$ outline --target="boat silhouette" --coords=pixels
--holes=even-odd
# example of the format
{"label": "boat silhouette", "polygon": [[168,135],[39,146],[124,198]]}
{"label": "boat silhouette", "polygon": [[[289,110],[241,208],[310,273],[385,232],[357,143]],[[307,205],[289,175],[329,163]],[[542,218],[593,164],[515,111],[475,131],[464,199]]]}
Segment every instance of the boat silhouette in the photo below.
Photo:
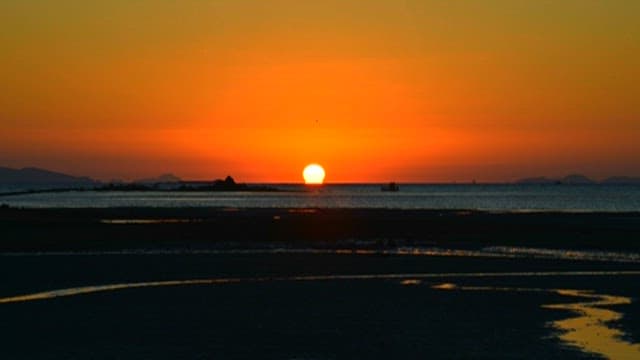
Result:
{"label": "boat silhouette", "polygon": [[395,182],[391,182],[386,185],[381,186],[381,191],[399,191],[399,187]]}

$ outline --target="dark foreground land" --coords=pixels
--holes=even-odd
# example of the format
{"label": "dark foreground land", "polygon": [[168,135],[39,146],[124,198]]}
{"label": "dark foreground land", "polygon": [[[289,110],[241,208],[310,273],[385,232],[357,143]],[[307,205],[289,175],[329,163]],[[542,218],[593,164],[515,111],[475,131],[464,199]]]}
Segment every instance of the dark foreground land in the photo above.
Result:
{"label": "dark foreground land", "polygon": [[[630,343],[640,341],[640,274],[614,275],[613,271],[640,271],[640,262],[595,261],[526,257],[440,256],[389,255],[382,252],[342,252],[335,249],[391,249],[401,246],[417,246],[472,249],[498,245],[550,248],[605,250],[626,253],[639,252],[640,214],[496,214],[476,212],[351,210],[294,210],[149,209],[37,210],[1,209],[0,214],[0,320],[0,358],[23,359],[117,358],[272,359],[340,359],[509,358],[554,359],[599,358],[562,343],[549,322],[575,315],[562,310],[545,309],[541,305],[574,302],[581,300],[538,289],[581,289],[631,298],[631,304],[610,307],[625,316],[610,326],[619,328]],[[133,284],[174,281],[171,286],[125,287],[117,290],[62,296],[2,303],[3,299],[46,291],[113,284]],[[182,280],[233,279],[230,283],[187,285]],[[274,248],[330,250],[322,252],[237,251]],[[445,291],[432,286],[447,283],[459,286]],[[478,287],[483,290],[463,290],[464,286]],[[351,275],[372,275],[365,279]]]}
{"label": "dark foreground land", "polygon": [[339,248],[349,247],[376,248],[403,246],[449,246],[470,248],[505,245],[557,248],[578,248],[632,251],[640,250],[640,213],[498,213],[471,211],[341,209],[230,209],[208,208],[134,208],[88,209],[24,209],[2,208],[0,212],[0,252],[67,251],[165,248],[190,249],[276,247],[281,246],[292,247]]}

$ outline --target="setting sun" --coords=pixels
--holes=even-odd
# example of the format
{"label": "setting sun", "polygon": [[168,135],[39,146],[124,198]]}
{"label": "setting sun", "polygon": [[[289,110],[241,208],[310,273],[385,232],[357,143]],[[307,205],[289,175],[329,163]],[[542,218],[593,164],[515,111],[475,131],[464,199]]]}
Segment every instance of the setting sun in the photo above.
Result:
{"label": "setting sun", "polygon": [[322,184],[324,180],[325,176],[325,172],[322,166],[315,164],[309,164],[304,168],[303,173],[303,177],[306,184]]}

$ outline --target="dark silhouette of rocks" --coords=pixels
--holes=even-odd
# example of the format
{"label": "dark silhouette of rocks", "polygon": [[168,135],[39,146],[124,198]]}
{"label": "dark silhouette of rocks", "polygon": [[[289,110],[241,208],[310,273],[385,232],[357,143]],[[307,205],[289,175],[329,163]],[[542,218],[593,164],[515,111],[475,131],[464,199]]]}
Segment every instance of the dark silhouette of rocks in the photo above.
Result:
{"label": "dark silhouette of rocks", "polygon": [[381,187],[381,191],[387,191],[394,192],[399,191],[399,187],[395,182],[391,182],[387,184],[382,186]]}
{"label": "dark silhouette of rocks", "polygon": [[181,181],[178,190],[187,191],[279,191],[275,188],[266,186],[252,186],[242,183],[237,183],[232,176],[228,176],[224,179],[217,179],[213,181]]}
{"label": "dark silhouette of rocks", "polygon": [[224,180],[218,179],[214,181],[211,190],[232,191],[245,190],[249,187],[245,184],[240,184],[236,183],[234,179],[230,176],[227,176]]}
{"label": "dark silhouette of rocks", "polygon": [[101,191],[274,191],[277,189],[263,186],[252,186],[242,183],[236,183],[232,176],[228,176],[224,179],[218,179],[211,181],[185,181],[181,180],[176,182],[138,182],[119,184],[108,184],[95,189]]}
{"label": "dark silhouette of rocks", "polygon": [[28,168],[19,170],[0,167],[0,185],[9,186],[8,191],[0,192],[0,196],[7,196],[29,194],[77,191],[280,191],[275,188],[267,186],[252,186],[242,183],[237,183],[230,175],[223,179],[218,179],[211,181],[184,181],[171,174],[164,174],[157,178],[143,179],[132,182],[112,181],[105,184],[86,177],[75,177],[40,169]]}
{"label": "dark silhouette of rocks", "polygon": [[177,183],[182,181],[183,180],[173,174],[169,173],[166,173],[154,178],[146,178],[135,180],[134,183],[143,184],[162,184]]}

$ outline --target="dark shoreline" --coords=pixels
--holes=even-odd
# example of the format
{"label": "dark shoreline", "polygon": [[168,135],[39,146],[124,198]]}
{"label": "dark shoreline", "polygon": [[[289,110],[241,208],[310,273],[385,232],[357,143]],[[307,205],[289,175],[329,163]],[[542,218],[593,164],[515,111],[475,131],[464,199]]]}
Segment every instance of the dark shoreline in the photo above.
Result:
{"label": "dark shoreline", "polygon": [[80,192],[163,192],[172,193],[177,192],[179,193],[184,192],[188,193],[201,192],[293,192],[279,189],[273,187],[265,186],[238,184],[232,188],[224,187],[216,187],[212,186],[206,187],[168,188],[168,189],[142,185],[130,184],[132,185],[121,186],[117,187],[113,186],[109,186],[89,188],[64,188],[42,189],[33,189],[5,192],[0,192],[0,198],[14,196],[38,194],[57,193]]}
{"label": "dark shoreline", "polygon": [[0,208],[0,252],[117,250],[122,249],[181,249],[266,248],[280,246],[295,248],[393,248],[401,246],[437,246],[470,249],[492,246],[511,246],[640,252],[640,216],[638,212],[623,213],[511,212],[504,213],[462,210],[394,210],[372,209],[274,209],[196,208],[68,208],[34,209]]}

